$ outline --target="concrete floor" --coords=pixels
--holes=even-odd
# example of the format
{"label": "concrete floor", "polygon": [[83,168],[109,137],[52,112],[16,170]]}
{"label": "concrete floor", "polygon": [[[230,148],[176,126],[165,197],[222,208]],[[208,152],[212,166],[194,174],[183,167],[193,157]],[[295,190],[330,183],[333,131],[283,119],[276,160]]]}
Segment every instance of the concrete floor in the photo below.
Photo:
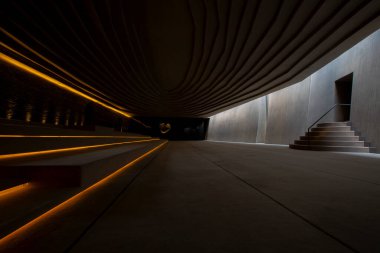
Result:
{"label": "concrete floor", "polygon": [[373,155],[368,157],[351,154],[328,153],[291,150],[285,147],[204,142],[171,142],[148,166],[125,193],[118,200],[83,236],[73,248],[71,252],[380,252],[380,157]]}
{"label": "concrete floor", "polygon": [[69,252],[336,252],[380,252],[380,156],[292,150],[279,146],[217,143],[204,141],[205,142],[171,142],[150,162],[129,187],[107,211],[82,234],[70,248]]}

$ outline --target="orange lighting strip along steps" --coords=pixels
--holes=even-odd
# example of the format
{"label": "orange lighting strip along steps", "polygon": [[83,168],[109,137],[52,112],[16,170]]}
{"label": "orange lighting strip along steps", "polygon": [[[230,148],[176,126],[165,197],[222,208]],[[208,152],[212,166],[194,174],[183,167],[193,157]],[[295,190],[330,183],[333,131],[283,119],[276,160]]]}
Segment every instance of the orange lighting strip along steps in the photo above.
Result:
{"label": "orange lighting strip along steps", "polygon": [[18,185],[4,190],[0,191],[0,197],[5,196],[3,195],[7,195],[11,193],[16,192],[23,189],[29,185],[29,183],[23,183],[25,184]]}
{"label": "orange lighting strip along steps", "polygon": [[86,150],[93,149],[101,147],[107,147],[120,145],[132,143],[151,142],[149,141],[160,140],[156,138],[150,138],[152,139],[142,140],[130,141],[126,142],[122,142],[106,144],[95,145],[85,146],[76,147],[59,149],[49,150],[38,151],[21,153],[12,154],[0,155],[0,161],[2,161],[12,159],[31,157],[35,156],[51,154],[67,152],[73,151]]}
{"label": "orange lighting strip along steps", "polygon": [[18,238],[27,237],[28,235],[28,229],[31,229],[32,227],[45,219],[47,219],[57,213],[72,205],[79,203],[81,199],[86,195],[90,194],[96,189],[103,185],[123,172],[130,167],[142,160],[146,157],[160,148],[169,141],[165,141],[165,142],[148,151],[139,157],[135,159],[101,180],[82,191],[53,208],[31,221],[16,230],[4,237],[0,239],[0,247],[6,246],[6,244]]}
{"label": "orange lighting strip along steps", "polygon": [[43,135],[0,135],[0,138],[148,138],[150,137],[142,136],[127,136],[129,135],[121,136],[80,136],[79,135],[71,136],[67,135],[63,136]]}

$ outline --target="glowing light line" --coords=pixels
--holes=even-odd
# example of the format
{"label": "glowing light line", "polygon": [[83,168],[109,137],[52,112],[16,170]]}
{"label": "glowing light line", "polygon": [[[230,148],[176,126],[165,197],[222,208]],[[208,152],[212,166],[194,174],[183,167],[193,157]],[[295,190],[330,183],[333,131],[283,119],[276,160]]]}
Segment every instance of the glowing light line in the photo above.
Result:
{"label": "glowing light line", "polygon": [[[95,91],[101,93],[101,92],[91,86],[78,78],[58,65],[53,62],[36,51],[31,48],[23,42],[13,35],[1,27],[0,26],[0,30],[6,35],[15,41],[20,45],[26,49],[39,57],[56,68],[72,78],[78,82]],[[13,49],[12,50],[9,46],[5,46],[12,51],[15,51],[17,54],[22,55],[22,54]],[[120,108],[118,109],[125,109],[121,107],[116,105],[114,105]],[[47,69],[44,67],[43,67],[43,68]]]}
{"label": "glowing light line", "polygon": [[0,53],[0,58],[1,60],[21,69],[29,73],[39,77],[57,86],[58,87],[77,95],[82,97],[110,110],[117,113],[122,115],[128,118],[129,118],[133,117],[129,114],[120,110],[110,106],[94,98],[63,83],[39,71],[20,62],[2,53]]}
{"label": "glowing light line", "polygon": [[45,219],[47,219],[57,213],[64,210],[66,208],[78,203],[84,196],[91,194],[95,190],[117,176],[123,172],[128,168],[134,165],[149,155],[154,152],[167,143],[167,141],[163,143],[148,151],[139,157],[130,162],[117,170],[111,174],[92,185],[84,190],[80,192],[58,205],[31,221],[19,228],[4,237],[0,239],[0,246],[4,246],[8,243],[18,238],[28,237],[28,229],[30,229],[37,224]]}
{"label": "glowing light line", "polygon": [[18,185],[4,190],[0,191],[0,197],[1,197],[8,194],[18,191],[24,188],[30,184],[28,183],[23,183],[25,184]]}
{"label": "glowing light line", "polygon": [[[79,88],[85,91],[93,96],[97,97],[98,99],[103,100],[112,105],[120,109],[126,109],[122,107],[110,101],[109,101],[98,95],[83,88],[69,80],[65,78],[53,71],[37,62],[29,58],[23,54],[14,49],[7,45],[2,42],[0,42],[0,45],[4,47],[10,51],[33,63],[62,79]],[[102,93],[89,85],[78,79],[78,80],[73,77],[71,78],[73,78],[79,82],[92,89],[99,93]],[[71,76],[68,72],[63,72]],[[107,95],[103,94],[101,94],[105,96]]]}
{"label": "glowing light line", "polygon": [[96,145],[84,146],[68,148],[49,150],[35,151],[31,152],[19,153],[12,154],[0,155],[0,161],[12,159],[22,158],[36,156],[50,154],[66,152],[73,151],[85,150],[97,148],[102,147],[113,146],[126,144],[133,143],[148,142],[156,140],[160,140],[159,139],[155,139],[151,138],[153,139],[142,140],[123,142]]}
{"label": "glowing light line", "polygon": [[[93,98],[92,97],[92,101],[101,105],[108,109],[120,114],[137,122],[142,125],[146,128],[150,128],[151,127],[144,124],[144,123],[132,117],[131,114],[124,112],[125,108],[122,107],[114,103],[103,98],[102,97],[87,90],[62,77],[44,66],[30,59],[24,55],[12,48],[1,42],[0,42],[2,46],[15,53],[23,57],[54,74],[85,91],[93,96],[105,101],[112,106],[106,104]],[[53,66],[78,82],[91,89],[97,92],[102,94],[104,96],[109,97],[102,93],[88,84],[78,78],[72,74],[50,60],[31,48],[23,42],[13,35],[1,27],[0,26],[0,31],[15,41],[20,45],[26,49],[42,59]],[[30,68],[37,72],[38,72],[54,80],[56,80],[48,76],[28,66]],[[64,84],[66,86],[74,90],[76,90],[72,88]],[[79,91],[78,92],[90,97],[83,93]],[[116,109],[111,106],[117,107]],[[19,61],[12,59],[17,62]],[[74,93],[78,95],[78,93]],[[28,65],[23,64],[26,66]],[[59,82],[58,80],[55,81]]]}
{"label": "glowing light line", "polygon": [[127,136],[129,135],[121,136],[67,136],[58,136],[48,135],[44,136],[32,135],[0,135],[0,138],[127,138],[148,138],[150,137],[142,136]]}

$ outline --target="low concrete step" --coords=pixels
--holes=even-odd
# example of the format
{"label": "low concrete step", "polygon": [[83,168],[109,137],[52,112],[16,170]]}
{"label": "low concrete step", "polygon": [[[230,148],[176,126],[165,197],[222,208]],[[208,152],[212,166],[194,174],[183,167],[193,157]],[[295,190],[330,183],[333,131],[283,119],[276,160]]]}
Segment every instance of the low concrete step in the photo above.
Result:
{"label": "low concrete step", "polygon": [[[32,162],[20,163],[4,166],[0,166],[0,178],[8,181],[5,175],[12,176],[11,172],[18,171],[25,172],[28,176],[28,182],[27,191],[20,192],[9,199],[0,197],[0,239],[13,231],[78,193],[82,191],[121,168],[127,164],[144,155],[155,147],[164,142],[158,139],[158,141],[139,143],[117,147],[110,149],[98,150],[46,159],[37,160]],[[121,178],[120,185],[116,188],[112,185],[104,184],[100,184],[105,186],[97,197],[90,201],[89,208],[104,210],[105,205],[99,208],[98,204],[116,197],[121,191],[135,176],[154,155],[150,155],[114,178]],[[106,192],[115,192],[110,196]],[[87,218],[81,215],[81,220]]]}
{"label": "low concrete step", "polygon": [[312,140],[329,141],[359,141],[360,139],[360,137],[358,136],[302,136],[301,135],[300,140]]}
{"label": "low concrete step", "polygon": [[23,184],[28,183],[28,180],[25,178],[15,178],[11,179],[7,178],[6,180],[2,180],[2,182],[0,184],[0,196],[2,195],[2,191],[3,192],[10,189],[14,187],[16,187]]}
{"label": "low concrete step", "polygon": [[46,136],[38,138],[39,137],[5,137],[10,135],[2,135],[0,138],[0,155],[9,154],[40,151],[56,149],[71,148],[81,146],[86,146],[107,144],[124,142],[135,141],[148,140],[152,138],[148,137],[144,138],[139,137],[117,136],[109,137],[90,136],[84,137],[76,136],[78,137],[72,136],[50,137]]}
{"label": "low concrete step", "polygon": [[308,145],[327,146],[348,146],[359,147],[363,147],[365,146],[365,142],[363,141],[334,141],[316,140],[297,140],[296,139],[295,144],[300,145]]}
{"label": "low concrete step", "polygon": [[311,131],[340,131],[351,131],[351,126],[330,126],[328,127],[320,127],[312,128]]}
{"label": "low concrete step", "polygon": [[317,124],[317,127],[326,127],[341,126],[351,126],[351,122],[328,122],[324,123],[321,123]]}
{"label": "low concrete step", "polygon": [[80,152],[76,154],[65,155],[58,157],[25,162],[19,161],[12,164],[0,164],[0,176],[3,178],[12,179],[27,178],[32,182],[37,182],[44,185],[65,186],[76,187],[89,185],[111,173],[125,162],[129,157],[141,152],[141,150],[146,150],[160,142],[158,139],[153,141],[147,142],[126,144],[111,148],[107,148],[99,150],[89,151],[84,153]]}
{"label": "low concrete step", "polygon": [[306,132],[306,136],[339,136],[355,136],[355,132],[353,131],[318,131],[316,132]]}
{"label": "low concrete step", "polygon": [[353,152],[368,153],[374,148],[366,147],[357,147],[337,146],[330,146],[306,145],[290,144],[289,147],[293,149],[305,150],[324,151],[346,152]]}
{"label": "low concrete step", "polygon": [[324,151],[351,152],[364,152],[366,153],[375,151],[375,148],[369,147],[369,143],[365,142],[361,138],[359,133],[353,130],[352,131],[351,122],[329,122],[325,123],[320,123],[315,127],[310,130],[310,132],[306,132],[305,136],[301,136],[299,140],[295,140],[294,144],[290,144],[289,147],[293,149]]}

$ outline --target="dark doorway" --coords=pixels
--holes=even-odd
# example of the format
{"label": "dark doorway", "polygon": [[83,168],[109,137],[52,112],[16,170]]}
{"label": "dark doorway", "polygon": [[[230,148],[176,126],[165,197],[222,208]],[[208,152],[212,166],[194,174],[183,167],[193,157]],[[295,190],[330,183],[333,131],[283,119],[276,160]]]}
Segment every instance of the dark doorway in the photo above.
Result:
{"label": "dark doorway", "polygon": [[345,104],[343,105],[337,106],[335,112],[335,120],[338,122],[343,121],[349,121],[350,119],[350,110],[351,106],[347,106],[351,104],[352,89],[353,73],[350,73],[350,74],[343,77],[335,81],[336,94],[335,101],[336,99],[336,104]]}

